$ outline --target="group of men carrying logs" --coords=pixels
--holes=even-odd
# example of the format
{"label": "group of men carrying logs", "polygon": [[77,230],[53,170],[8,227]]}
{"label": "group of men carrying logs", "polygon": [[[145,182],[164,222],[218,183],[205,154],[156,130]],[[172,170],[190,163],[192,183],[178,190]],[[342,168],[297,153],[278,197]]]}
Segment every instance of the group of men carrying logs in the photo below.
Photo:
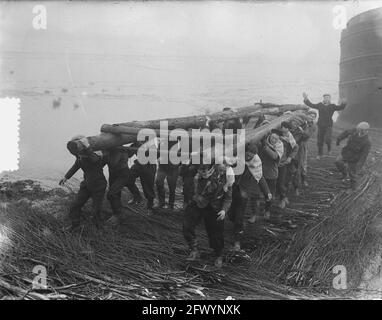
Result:
{"label": "group of men carrying logs", "polygon": [[[246,208],[252,208],[249,223],[254,223],[259,211],[260,199],[264,201],[263,210],[264,218],[269,220],[275,199],[282,210],[289,204],[288,193],[292,190],[297,196],[301,187],[306,187],[308,141],[318,126],[318,157],[322,158],[324,141],[330,153],[332,120],[333,112],[346,108],[345,100],[339,105],[330,104],[330,95],[325,95],[322,103],[312,104],[304,92],[304,103],[308,106],[259,104],[234,111],[229,108],[207,116],[201,116],[167,119],[165,130],[159,120],[126,123],[117,125],[103,125],[101,134],[93,137],[75,136],[67,143],[67,148],[76,158],[75,162],[60,182],[63,186],[80,168],[85,174],[77,195],[70,208],[71,231],[79,227],[82,207],[91,197],[93,208],[93,221],[98,228],[103,226],[103,218],[101,212],[104,196],[108,185],[107,198],[114,214],[105,223],[116,226],[122,218],[122,188],[127,187],[132,196],[129,203],[142,203],[142,196],[135,183],[139,176],[148,212],[153,213],[157,210],[165,208],[171,211],[175,209],[175,192],[179,175],[183,183],[183,231],[184,237],[191,250],[188,260],[193,261],[200,257],[195,229],[203,219],[210,245],[216,256],[215,265],[221,268],[224,243],[224,221],[227,217],[234,224],[234,250],[241,250]],[[363,166],[371,146],[368,134],[369,125],[362,121],[356,128],[344,131],[337,139],[337,146],[344,138],[349,139],[335,163],[345,181],[350,176],[351,187],[355,188],[357,171]],[[109,178],[108,184],[103,171],[105,164],[108,168]],[[169,193],[167,204],[165,190],[166,179]],[[318,121],[316,121],[317,112],[312,109],[318,109]]]}

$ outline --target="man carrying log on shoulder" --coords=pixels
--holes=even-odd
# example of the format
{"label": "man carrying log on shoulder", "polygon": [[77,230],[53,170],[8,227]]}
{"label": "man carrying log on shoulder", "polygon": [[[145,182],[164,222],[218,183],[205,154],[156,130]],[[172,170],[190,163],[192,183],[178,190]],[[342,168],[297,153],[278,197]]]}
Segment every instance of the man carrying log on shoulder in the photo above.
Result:
{"label": "man carrying log on shoulder", "polygon": [[93,152],[85,136],[79,135],[72,138],[71,141],[80,141],[82,148],[78,154],[73,150],[71,150],[68,143],[68,149],[76,158],[75,162],[59,183],[61,186],[75,174],[79,169],[82,169],[84,174],[84,180],[81,182],[79,190],[75,200],[70,206],[69,217],[71,221],[71,225],[70,230],[72,231],[80,226],[81,214],[81,210],[90,197],[92,198],[93,214],[93,221],[97,228],[101,228],[101,209],[107,183],[103,172],[103,168],[105,164],[103,157],[102,152]]}
{"label": "man carrying log on shoulder", "polygon": [[[147,212],[151,214],[154,203],[155,195],[154,185],[157,166],[156,163],[152,163],[148,162],[145,164],[141,164],[137,156],[136,157],[137,152],[135,150],[129,160],[131,164],[130,171],[127,184],[130,186],[135,186],[136,180],[139,176],[144,194],[147,201]],[[140,142],[136,142],[132,147],[139,148],[146,143]],[[157,145],[157,140],[153,139],[155,141],[149,142]],[[132,201],[138,200],[139,203],[139,198],[136,198]],[[146,145],[148,149],[150,145]]]}
{"label": "man carrying log on shoulder", "polygon": [[[224,134],[225,132],[225,130],[233,130],[233,133],[236,134],[237,132],[237,130],[242,129],[242,123],[240,119],[239,118],[235,118],[233,119],[229,119],[224,121],[222,126],[222,130]],[[228,107],[224,107],[222,111],[225,112],[232,112],[232,109]]]}
{"label": "man carrying log on shoulder", "polygon": [[198,260],[200,256],[197,239],[195,233],[196,228],[202,219],[204,222],[208,237],[210,246],[214,251],[216,257],[215,266],[221,269],[222,265],[222,253],[224,246],[224,220],[227,212],[231,204],[232,198],[232,187],[226,185],[227,180],[226,173],[221,170],[221,166],[212,164],[206,164],[202,163],[198,168],[198,172],[195,177],[195,189],[192,202],[186,207],[183,224],[183,235],[191,250],[191,252],[187,260],[192,261]]}
{"label": "man carrying log on shoulder", "polygon": [[[174,210],[175,198],[175,194],[178,177],[179,171],[179,165],[171,163],[171,160],[168,153],[165,155],[159,155],[158,164],[158,168],[156,177],[155,182],[157,190],[158,204],[153,207],[154,210],[158,209],[162,209],[166,207],[165,196],[165,190],[164,181],[167,180],[169,191],[169,196],[168,207],[170,210]],[[178,141],[172,141],[168,140],[167,145],[167,151],[171,151],[172,147],[178,144]]]}
{"label": "man carrying log on shoulder", "polygon": [[292,160],[295,166],[291,169],[291,176],[289,179],[293,186],[295,195],[299,197],[299,190],[301,186],[307,187],[308,185],[306,180],[307,174],[308,143],[308,141],[313,134],[315,130],[314,120],[317,114],[312,110],[308,114],[308,115],[304,121],[301,125],[296,124],[293,126],[292,133],[299,147],[295,160]]}
{"label": "man carrying log on shoulder", "polygon": [[370,127],[367,122],[360,122],[357,127],[352,129],[346,130],[339,135],[337,139],[337,146],[339,146],[342,140],[347,138],[347,142],[346,146],[342,149],[341,154],[337,159],[335,163],[337,168],[342,174],[342,179],[346,180],[349,175],[350,181],[350,185],[352,189],[355,189],[357,185],[357,173],[363,166],[366,160],[368,155],[371,148],[371,142],[368,133]]}
{"label": "man carrying log on shoulder", "polygon": [[180,175],[182,179],[183,189],[183,209],[184,209],[192,202],[192,198],[194,194],[194,178],[197,173],[198,169],[198,165],[197,164],[193,164],[191,163],[191,159],[190,159],[184,163],[183,162],[180,166],[179,175]]}
{"label": "man carrying log on shoulder", "polygon": [[[276,187],[278,175],[278,167],[281,159],[284,153],[284,146],[279,137],[277,130],[272,130],[270,134],[265,137],[262,141],[261,148],[259,154],[262,164],[263,175],[266,181],[273,199],[276,195]],[[271,201],[266,201],[265,207],[265,211],[264,215],[265,219],[270,219],[270,214]],[[249,220],[250,223],[255,221]]]}
{"label": "man carrying log on shoulder", "polygon": [[313,111],[308,113],[309,117],[307,121],[300,129],[301,134],[301,138],[299,142],[299,150],[297,155],[298,163],[299,161],[298,177],[301,181],[301,184],[305,187],[309,186],[306,179],[307,178],[308,158],[308,151],[309,153],[308,142],[313,135],[316,130],[316,126],[314,122],[317,114]]}
{"label": "man carrying log on shoulder", "polygon": [[283,143],[284,151],[283,155],[280,160],[279,167],[278,177],[277,182],[277,192],[280,197],[280,202],[279,206],[282,210],[290,203],[287,196],[289,183],[289,180],[291,177],[292,166],[295,166],[295,163],[291,161],[296,157],[299,147],[290,131],[292,127],[290,123],[285,121],[281,123],[280,135],[280,139]]}
{"label": "man carrying log on shoulder", "polygon": [[[245,145],[245,152],[244,159],[238,159],[238,161],[245,161],[244,170],[242,174],[235,178],[235,181],[233,189],[233,197],[232,204],[229,211],[229,218],[234,224],[234,251],[241,251],[241,243],[244,232],[244,218],[248,202],[251,199],[257,202],[261,194],[264,194],[266,201],[271,201],[272,195],[265,179],[263,176],[262,166],[262,162],[258,154],[258,150],[256,144],[252,142],[250,142]],[[256,207],[249,222],[255,222],[256,211]]]}
{"label": "man carrying log on shoulder", "polygon": [[110,217],[107,223],[111,225],[117,225],[120,221],[122,213],[122,208],[121,195],[123,187],[128,187],[133,196],[133,201],[137,202],[141,201],[140,193],[136,185],[131,183],[130,174],[131,173],[128,165],[128,161],[133,152],[129,148],[121,146],[109,149],[104,152],[104,156],[109,170],[109,189],[107,194],[107,198],[109,201],[114,214]]}
{"label": "man carrying log on shoulder", "polygon": [[307,94],[304,91],[303,95],[304,103],[310,107],[318,110],[319,117],[317,123],[318,131],[317,138],[318,154],[317,159],[320,159],[323,155],[323,146],[325,141],[327,146],[328,154],[330,154],[331,150],[331,141],[333,121],[332,118],[335,111],[340,111],[345,109],[346,105],[345,99],[341,100],[339,105],[332,104],[330,94],[323,94],[323,102],[317,104],[313,104],[308,98]]}

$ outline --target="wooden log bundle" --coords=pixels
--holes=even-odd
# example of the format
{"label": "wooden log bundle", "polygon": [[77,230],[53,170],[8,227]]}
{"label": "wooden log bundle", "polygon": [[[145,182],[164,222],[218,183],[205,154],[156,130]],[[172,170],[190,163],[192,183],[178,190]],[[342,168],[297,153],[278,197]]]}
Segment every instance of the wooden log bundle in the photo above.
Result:
{"label": "wooden log bundle", "polygon": [[[207,119],[217,122],[221,122],[227,120],[235,119],[246,116],[249,117],[257,117],[261,115],[280,115],[286,111],[307,110],[308,107],[301,105],[275,105],[271,108],[262,108],[261,105],[257,104],[253,106],[239,108],[235,111],[222,111],[213,113],[206,115],[191,116],[175,118],[168,118],[156,120],[138,121],[116,124],[112,126],[122,126],[145,128],[159,129],[161,121],[167,121],[169,127],[186,129],[203,127],[206,123]],[[109,132],[105,131],[106,127],[102,127],[100,132]]]}
{"label": "wooden log bundle", "polygon": [[[261,108],[260,104],[252,106],[240,108],[235,111],[216,112],[207,116],[205,115],[186,117],[157,120],[143,121],[137,121],[120,124],[110,125],[102,125],[100,135],[87,137],[90,147],[95,151],[113,148],[137,141],[137,135],[140,130],[144,128],[153,129],[157,135],[161,133],[160,128],[160,121],[168,121],[168,126],[175,128],[196,128],[203,127],[207,121],[207,117],[212,120],[218,122],[237,118],[245,116],[250,117],[258,117],[262,115],[269,115],[278,116],[288,111],[293,112],[309,109],[305,106],[301,105],[291,105],[266,108]],[[251,131],[256,129],[246,129],[246,136],[256,140],[261,139],[264,132],[268,132],[273,128],[281,125],[281,119],[290,119],[289,115],[288,117],[280,117],[275,119],[274,125],[268,125],[259,131]],[[81,142],[77,141],[69,141],[68,146],[74,153],[78,153],[82,148]]]}

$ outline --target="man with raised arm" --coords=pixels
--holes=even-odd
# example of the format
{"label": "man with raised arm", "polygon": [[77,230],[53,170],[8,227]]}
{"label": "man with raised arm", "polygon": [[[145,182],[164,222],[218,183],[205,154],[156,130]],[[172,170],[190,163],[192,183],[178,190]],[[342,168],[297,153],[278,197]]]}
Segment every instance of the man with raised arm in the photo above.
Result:
{"label": "man with raised arm", "polygon": [[345,109],[346,105],[346,101],[342,98],[339,105],[331,104],[331,98],[330,94],[323,94],[323,101],[317,104],[313,104],[308,98],[307,94],[304,91],[303,95],[304,103],[310,107],[318,110],[318,116],[317,127],[318,129],[317,138],[318,154],[317,159],[320,159],[323,155],[323,150],[324,142],[327,146],[328,155],[331,151],[331,141],[333,122],[332,118],[335,111],[340,111]]}

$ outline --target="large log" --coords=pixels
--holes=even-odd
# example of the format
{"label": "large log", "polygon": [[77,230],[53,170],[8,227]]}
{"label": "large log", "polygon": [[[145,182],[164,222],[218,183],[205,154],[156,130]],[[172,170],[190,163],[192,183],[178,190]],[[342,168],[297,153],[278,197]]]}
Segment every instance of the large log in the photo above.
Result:
{"label": "large log", "polygon": [[[124,125],[112,125],[104,124],[101,129],[101,132],[117,134],[125,134],[137,136],[138,134],[143,128],[137,127],[131,127]],[[163,136],[167,136],[172,135],[182,137],[189,137],[190,132],[183,129],[166,130],[164,129],[154,129],[148,128],[154,131],[158,137]],[[196,129],[192,132],[195,137],[206,136],[213,136],[216,135],[208,131],[201,132],[203,131]]]}
{"label": "large log", "polygon": [[[87,137],[90,146],[95,151],[111,148],[135,142],[137,133],[142,128],[126,129],[127,125],[118,124],[120,125],[104,125],[101,129],[105,130],[110,132],[103,132],[96,136]],[[262,114],[273,115],[278,115],[287,111],[300,110],[307,110],[307,106],[297,105],[291,106],[256,110],[252,112],[232,112],[225,112],[224,115],[220,114],[219,117],[226,119],[231,119],[234,117],[245,115],[258,116]],[[70,141],[67,146],[76,153],[81,149],[81,143],[78,141]],[[147,121],[155,128],[157,124],[159,129],[159,120],[155,120],[151,121]],[[138,122],[133,122],[135,126]],[[185,118],[174,118],[177,119],[184,119]],[[248,110],[247,107],[242,108]],[[139,125],[143,125],[141,121]],[[115,133],[110,133],[111,130]],[[203,123],[205,123],[205,117]],[[132,132],[128,134],[127,132]]]}
{"label": "large log", "polygon": [[173,128],[181,128],[186,129],[203,127],[206,123],[208,119],[218,122],[225,121],[223,120],[238,118],[242,116],[246,115],[251,112],[261,109],[261,105],[255,105],[239,108],[235,111],[232,110],[228,111],[223,111],[215,112],[210,114],[202,115],[191,116],[171,118],[167,118],[151,120],[143,121],[135,121],[117,124],[115,125],[123,125],[133,127],[160,129],[160,122],[167,121],[169,126]]}
{"label": "large log", "polygon": [[[147,128],[159,129],[161,121],[167,121],[169,127],[176,128],[182,128],[186,129],[203,127],[206,123],[207,119],[210,119],[216,122],[221,122],[227,120],[235,119],[246,116],[249,117],[254,117],[262,115],[280,115],[286,111],[307,110],[308,107],[301,105],[293,105],[279,106],[272,108],[263,108],[258,104],[247,107],[239,108],[235,111],[225,111],[217,112],[206,115],[191,116],[187,117],[169,118],[156,120],[140,121],[135,121],[124,123],[116,124],[113,126],[123,126]],[[103,126],[101,130],[102,132],[105,128]]]}
{"label": "large log", "polygon": [[[228,148],[232,148],[232,153],[237,153],[244,152],[245,143],[249,142],[260,143],[263,138],[270,133],[271,130],[280,128],[282,122],[284,121],[289,122],[294,121],[298,124],[302,124],[307,117],[304,113],[298,112],[293,112],[295,113],[286,114],[274,119],[268,124],[259,127],[255,129],[245,129],[245,139],[241,140],[237,140],[235,135],[226,135],[226,142],[224,146],[221,144],[217,144],[216,146],[203,150],[203,153],[212,157],[213,158],[218,158],[223,156]],[[160,150],[161,156],[165,156],[171,153],[180,155],[189,156],[190,152],[176,152],[165,150]],[[200,155],[200,152],[195,152],[194,150],[195,159],[199,159]],[[139,149],[136,147],[129,147],[127,148],[133,151],[137,151]],[[209,137],[208,133],[205,137]],[[201,136],[197,136],[198,138]]]}
{"label": "large log", "polygon": [[[136,141],[136,136],[132,135],[122,134],[118,134],[118,135],[110,133],[101,133],[100,135],[87,137],[87,139],[93,151],[95,151],[107,149],[120,146],[131,143]],[[70,149],[73,153],[77,154],[82,148],[82,144],[78,141],[69,141],[67,144],[68,149]]]}

